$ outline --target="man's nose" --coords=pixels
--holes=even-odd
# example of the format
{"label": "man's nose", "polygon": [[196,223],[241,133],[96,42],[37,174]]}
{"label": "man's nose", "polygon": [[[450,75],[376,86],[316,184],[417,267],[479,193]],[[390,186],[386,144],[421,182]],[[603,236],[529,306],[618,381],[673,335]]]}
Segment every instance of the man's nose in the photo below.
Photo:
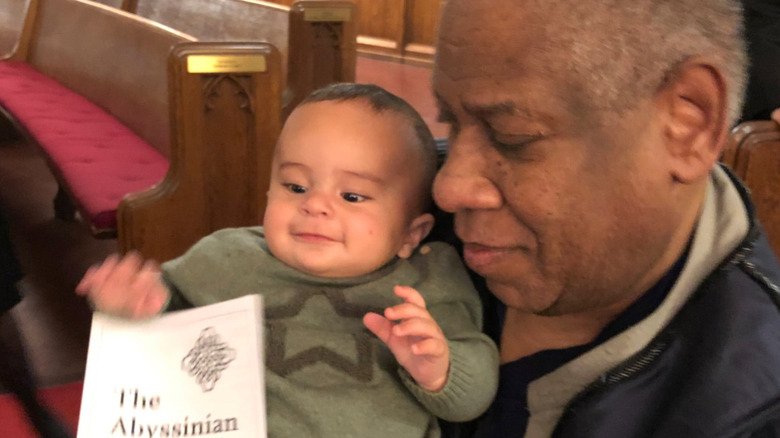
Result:
{"label": "man's nose", "polygon": [[319,192],[311,191],[308,195],[304,202],[301,204],[300,209],[303,214],[310,216],[329,216],[332,212],[332,206],[330,201],[326,195]]}
{"label": "man's nose", "polygon": [[465,210],[496,209],[502,205],[502,194],[489,177],[490,170],[483,152],[478,149],[474,143],[470,143],[467,139],[461,138],[454,141],[449,145],[447,159],[437,174],[434,183],[433,192],[434,200],[441,209],[453,213]]}

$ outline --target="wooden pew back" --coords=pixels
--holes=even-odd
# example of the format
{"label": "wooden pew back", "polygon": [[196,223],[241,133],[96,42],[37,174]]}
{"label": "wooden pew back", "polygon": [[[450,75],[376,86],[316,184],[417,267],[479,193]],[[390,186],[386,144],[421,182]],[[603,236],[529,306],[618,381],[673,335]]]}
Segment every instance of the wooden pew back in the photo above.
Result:
{"label": "wooden pew back", "polygon": [[346,1],[300,0],[293,3],[290,10],[289,49],[288,64],[295,67],[288,72],[289,83],[288,87],[292,93],[290,103],[286,102],[287,114],[311,92],[325,85],[336,82],[354,82],[356,78],[357,46],[357,9],[354,3]]}
{"label": "wooden pew back", "polygon": [[201,40],[210,41],[225,41],[264,40],[272,44],[281,52],[283,65],[286,61],[287,53],[287,37],[289,25],[289,8],[268,2],[240,0],[188,0],[184,1],[142,0],[125,0],[123,6],[124,10],[183,31]]}
{"label": "wooden pew back", "polygon": [[248,0],[123,0],[122,9],[189,34],[203,41],[265,41],[275,46],[281,53],[283,85],[286,97],[284,106],[286,114],[313,90],[332,82],[354,82],[355,76],[357,43],[356,12],[355,4],[349,1],[331,0],[299,1],[289,7],[265,1]]}
{"label": "wooden pew back", "polygon": [[98,4],[79,0],[31,0],[29,12],[26,17],[30,24],[26,24],[18,46],[11,59],[25,62],[105,109],[165,156],[169,156],[170,131],[167,83],[167,60],[171,47],[180,42],[195,41],[192,37],[137,16]]}
{"label": "wooden pew back", "polygon": [[769,121],[749,121],[741,124],[733,129],[728,136],[722,159],[723,163],[729,166],[750,190],[758,219],[766,231],[770,242],[776,253],[780,255],[780,128],[776,123]]}
{"label": "wooden pew back", "polygon": [[0,57],[10,54],[13,50],[19,38],[28,2],[27,0],[0,0]]}
{"label": "wooden pew back", "polygon": [[[170,56],[172,119],[183,122],[173,125],[171,166],[164,181],[149,190],[127,196],[121,202],[118,213],[119,228],[118,241],[120,251],[135,250],[160,262],[180,255],[201,238],[221,228],[261,225],[270,177],[272,152],[281,128],[281,101],[280,56],[275,48],[265,43],[232,43],[232,47],[225,48],[225,44],[200,42],[177,45]],[[192,69],[190,61],[196,57],[210,58],[211,65],[227,67],[218,71]],[[263,57],[262,66],[251,65],[246,61]]]}
{"label": "wooden pew back", "polygon": [[122,6],[125,0],[90,0],[104,5],[113,7],[117,9],[122,9]]}
{"label": "wooden pew back", "polygon": [[[91,229],[97,237],[117,237],[120,252],[134,250],[162,262],[179,255],[203,236],[223,227],[259,225],[264,210],[270,171],[271,156],[281,125],[280,54],[272,45],[258,42],[206,42],[121,10],[85,0],[31,0],[19,43],[10,60],[24,62],[101,107],[169,159],[169,167],[163,179],[145,190],[131,192],[123,197],[116,212],[118,229]],[[59,157],[47,156],[65,200],[74,199],[84,218],[84,191],[69,190],[74,180],[61,171]],[[110,187],[102,178],[114,178],[114,172],[102,172],[102,161],[95,161],[88,151],[76,158],[79,167],[95,177],[91,184],[100,187]],[[96,147],[90,149],[95,155],[116,153],[114,149]],[[99,193],[101,200],[116,197],[115,193]],[[70,119],[77,127],[79,114],[73,112]],[[53,104],[59,98],[52,93]]]}

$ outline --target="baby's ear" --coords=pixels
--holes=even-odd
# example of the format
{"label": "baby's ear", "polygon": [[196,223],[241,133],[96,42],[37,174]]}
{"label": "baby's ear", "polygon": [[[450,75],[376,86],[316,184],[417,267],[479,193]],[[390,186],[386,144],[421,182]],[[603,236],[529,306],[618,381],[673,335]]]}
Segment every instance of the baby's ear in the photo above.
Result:
{"label": "baby's ear", "polygon": [[410,257],[414,250],[427,235],[429,234],[433,227],[435,219],[430,213],[425,213],[412,220],[408,228],[401,246],[397,254],[399,258],[406,258]]}

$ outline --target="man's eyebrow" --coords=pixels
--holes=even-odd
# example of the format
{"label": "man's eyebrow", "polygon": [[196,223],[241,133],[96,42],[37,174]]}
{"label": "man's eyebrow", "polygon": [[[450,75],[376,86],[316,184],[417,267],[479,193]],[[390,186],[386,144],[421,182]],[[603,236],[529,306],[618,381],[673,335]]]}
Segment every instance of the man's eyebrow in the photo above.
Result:
{"label": "man's eyebrow", "polygon": [[483,105],[480,105],[464,103],[464,109],[471,114],[481,119],[485,119],[497,116],[508,115],[515,115],[522,114],[528,116],[530,112],[520,110],[514,102],[508,101],[501,102]]}
{"label": "man's eyebrow", "polygon": [[[533,112],[523,107],[518,106],[515,102],[511,101],[502,102],[487,104],[481,104],[463,103],[464,110],[478,118],[484,120],[492,117],[509,115],[520,116],[529,119],[533,119]],[[438,110],[438,122],[452,122],[455,118],[454,113],[451,109],[438,94],[435,94]]]}

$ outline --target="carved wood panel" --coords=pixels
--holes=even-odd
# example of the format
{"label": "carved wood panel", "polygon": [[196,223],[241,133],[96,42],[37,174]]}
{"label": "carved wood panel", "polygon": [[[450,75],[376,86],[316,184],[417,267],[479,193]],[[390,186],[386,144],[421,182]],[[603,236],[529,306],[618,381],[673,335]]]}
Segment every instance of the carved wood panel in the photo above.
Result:
{"label": "carved wood panel", "polygon": [[[358,7],[358,49],[361,53],[425,63],[430,63],[432,59],[440,9],[445,0],[350,0]],[[296,0],[271,0],[276,3],[289,6]]]}
{"label": "carved wood panel", "polygon": [[434,48],[440,12],[445,0],[414,0],[408,2],[406,21],[406,27],[405,50],[407,57],[414,56],[426,60],[430,60],[434,53]]}

